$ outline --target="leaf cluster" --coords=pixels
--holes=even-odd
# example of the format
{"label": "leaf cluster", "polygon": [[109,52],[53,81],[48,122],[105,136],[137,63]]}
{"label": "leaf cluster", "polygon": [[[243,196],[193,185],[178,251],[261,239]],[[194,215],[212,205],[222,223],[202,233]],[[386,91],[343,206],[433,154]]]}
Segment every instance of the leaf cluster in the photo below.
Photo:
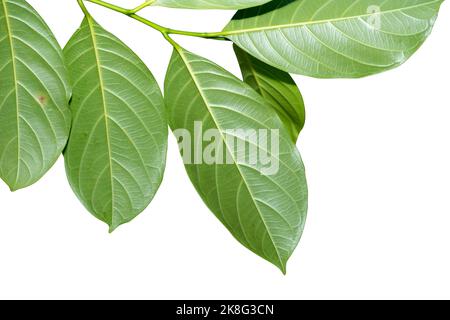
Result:
{"label": "leaf cluster", "polygon": [[[305,107],[302,95],[290,73],[320,78],[354,78],[372,75],[400,66],[421,46],[431,31],[443,0],[149,0],[134,8],[126,9],[101,0],[77,0],[86,17],[63,50],[46,23],[26,0],[0,0],[0,177],[14,191],[31,185],[40,179],[63,153],[68,180],[75,194],[91,214],[108,224],[111,231],[133,219],[147,207],[155,195],[163,178],[168,141],[168,126],[172,131],[185,130],[194,136],[198,122],[204,129],[218,132],[217,141],[230,161],[226,163],[185,163],[187,174],[206,205],[241,244],[286,272],[286,264],[301,238],[307,214],[307,186],[304,166],[296,143],[305,123]],[[162,93],[151,72],[136,54],[119,39],[96,22],[87,9],[85,2],[91,2],[143,23],[161,33],[174,48]],[[139,11],[152,6],[164,6],[174,8],[239,10],[221,32],[191,32],[166,28],[140,16]],[[172,39],[173,34],[231,41],[242,72],[241,80],[218,65],[183,48]],[[245,151],[265,154],[280,165],[274,174],[265,174],[260,164],[242,160],[242,151],[230,142],[234,139],[247,147]],[[278,150],[268,150],[241,133],[228,129],[250,129],[256,132],[278,130]],[[189,152],[195,153],[208,147],[206,141],[196,141]]]}

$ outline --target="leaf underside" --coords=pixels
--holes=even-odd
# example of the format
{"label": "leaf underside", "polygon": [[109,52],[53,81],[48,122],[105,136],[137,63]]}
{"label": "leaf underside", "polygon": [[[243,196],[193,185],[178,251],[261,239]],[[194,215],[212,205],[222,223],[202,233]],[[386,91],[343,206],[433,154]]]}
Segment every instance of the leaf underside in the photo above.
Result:
{"label": "leaf underside", "polygon": [[[255,253],[279,267],[282,271],[286,272],[286,263],[297,245],[302,233],[306,217],[307,205],[307,189],[304,168],[301,158],[286,129],[284,129],[274,110],[252,88],[210,61],[178,48],[174,53],[167,73],[165,93],[170,125],[173,131],[184,128],[194,135],[194,121],[201,121],[204,131],[214,129],[221,133],[220,143],[224,145],[225,153],[231,155],[232,161],[228,164],[185,164],[190,179],[203,200],[211,210],[239,242]],[[261,165],[256,165],[244,160],[238,149],[230,145],[229,138],[245,144],[247,152],[256,145],[239,133],[227,131],[230,129],[248,129],[261,130],[280,129],[280,149],[278,154],[269,150],[262,150],[265,145],[257,145],[257,152],[268,152],[271,159],[279,162],[279,169],[274,175],[264,175]],[[206,147],[204,142],[200,149],[201,151]],[[193,147],[192,153],[199,149]]]}
{"label": "leaf underside", "polygon": [[154,196],[162,180],[166,157],[167,141],[167,122],[165,117],[163,97],[155,80],[142,61],[124,44],[114,36],[106,31],[90,18],[86,18],[79,29],[71,39],[64,50],[73,85],[73,99],[71,105],[74,117],[72,129],[65,155],[66,169],[69,181],[74,191],[86,208],[95,216],[109,225],[111,231],[120,225],[131,220],[146,208]]}
{"label": "leaf underside", "polygon": [[70,94],[66,69],[63,61],[61,49],[51,31],[39,15],[25,0],[0,0],[0,126],[1,130],[0,139],[0,176],[9,186],[13,190],[24,188],[39,180],[52,166],[60,155],[67,141],[70,125],[70,112],[68,106]]}
{"label": "leaf underside", "polygon": [[244,82],[248,83],[252,88],[260,94],[274,109],[291,135],[292,141],[296,142],[300,132],[303,128],[305,123],[305,107],[303,98],[295,82],[289,74],[271,66],[253,57],[235,45],[234,48],[242,73]]}
{"label": "leaf underside", "polygon": [[174,8],[195,9],[241,9],[258,6],[270,1],[272,0],[158,0],[152,5],[170,7]]}
{"label": "leaf underside", "polygon": [[443,0],[388,0],[278,0],[259,7],[239,11],[223,31],[228,38],[255,57],[273,66],[288,72],[321,78],[350,78],[367,76],[391,69],[405,62],[423,43],[431,31]]}

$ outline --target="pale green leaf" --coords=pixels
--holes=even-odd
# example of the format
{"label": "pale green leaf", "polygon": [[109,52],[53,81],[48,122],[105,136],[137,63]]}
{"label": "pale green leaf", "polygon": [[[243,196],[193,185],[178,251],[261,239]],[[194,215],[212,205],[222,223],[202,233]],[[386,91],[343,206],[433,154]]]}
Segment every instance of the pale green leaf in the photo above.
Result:
{"label": "pale green leaf", "polygon": [[196,9],[241,9],[258,6],[270,1],[272,0],[156,0],[155,5],[175,8]]}
{"label": "pale green leaf", "polygon": [[73,99],[71,105],[74,119],[71,133],[65,155],[66,168],[69,181],[75,193],[90,212],[109,225],[111,230],[126,222],[130,221],[146,208],[155,194],[162,180],[165,163],[167,143],[167,122],[165,117],[163,97],[153,76],[140,59],[124,44],[114,36],[106,31],[89,17],[84,20],[80,28],[71,39],[64,50],[73,86]]}
{"label": "pale green leaf", "polygon": [[[210,209],[240,243],[257,254],[276,265],[285,273],[286,263],[296,247],[303,231],[307,209],[307,188],[304,168],[300,155],[274,110],[248,85],[212,62],[177,47],[173,54],[167,74],[165,93],[170,125],[175,132],[185,128],[192,138],[192,154],[208,150],[210,142],[199,140],[195,134],[198,120],[201,124],[204,133],[211,129],[220,134],[215,142],[224,147],[223,154],[229,156],[230,161],[225,162],[218,151],[216,155],[219,161],[209,162],[186,158],[186,150],[182,152],[189,177],[200,195]],[[245,134],[249,130],[268,132],[266,142],[274,129],[279,131],[279,152],[275,151],[272,144],[256,143]],[[269,174],[261,161],[253,162],[249,160],[251,155],[266,153],[270,160],[279,164],[278,169]],[[239,143],[245,145],[244,149],[238,147]],[[238,129],[244,131],[231,131]]]}
{"label": "pale green leaf", "polygon": [[41,178],[52,166],[60,155],[67,141],[70,125],[70,112],[68,106],[70,95],[67,73],[62,56],[62,52],[55,38],[46,24],[35,10],[25,0],[0,0],[0,126],[1,130],[0,139],[0,176],[9,186],[12,191],[29,186]]}
{"label": "pale green leaf", "polygon": [[359,77],[370,75],[394,68],[405,62],[422,44],[430,33],[443,0],[282,0],[278,0],[256,8],[239,11],[224,30],[223,34],[249,53],[261,60],[284,71],[322,78]]}
{"label": "pale green leaf", "polygon": [[234,48],[242,72],[244,81],[264,97],[267,102],[273,107],[289,132],[293,141],[296,142],[300,132],[303,128],[305,123],[305,108],[303,98],[295,82],[289,74],[273,67],[253,57],[235,45]]}

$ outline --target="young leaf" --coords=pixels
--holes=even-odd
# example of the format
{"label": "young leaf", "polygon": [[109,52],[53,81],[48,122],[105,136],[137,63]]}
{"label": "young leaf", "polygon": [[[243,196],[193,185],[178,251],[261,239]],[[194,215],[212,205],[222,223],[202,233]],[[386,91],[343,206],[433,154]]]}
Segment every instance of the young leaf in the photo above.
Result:
{"label": "young leaf", "polygon": [[196,9],[241,9],[258,6],[270,1],[272,0],[156,0],[155,5],[175,8]]}
{"label": "young leaf", "polygon": [[35,10],[25,0],[0,0],[0,126],[1,130],[0,139],[0,176],[9,186],[13,190],[24,188],[39,180],[53,165],[61,153],[67,141],[70,125],[70,112],[68,106],[70,95],[67,74],[63,60],[61,50],[55,38],[46,24]]}
{"label": "young leaf", "polygon": [[305,123],[305,108],[303,98],[295,82],[289,74],[264,63],[250,55],[235,45],[234,48],[242,72],[244,81],[264,97],[265,99],[274,109],[291,135],[292,141],[296,142],[300,132],[303,128]]}
{"label": "young leaf", "polygon": [[398,66],[406,61],[421,45],[430,33],[443,0],[280,0],[271,2],[261,7],[239,11],[223,31],[225,35],[243,49],[263,61],[285,71],[321,78],[361,77],[378,73]]}
{"label": "young leaf", "polygon": [[86,17],[80,28],[71,39],[64,50],[73,84],[73,99],[71,105],[74,117],[72,129],[65,155],[66,170],[70,184],[81,201],[92,214],[109,225],[111,231],[134,218],[147,207],[155,194],[162,180],[165,163],[167,143],[167,128],[162,95],[154,78],[141,60],[123,43],[96,23],[91,17]]}
{"label": "young leaf", "polygon": [[[194,155],[194,162],[183,154],[188,175],[201,197],[211,210],[233,235],[240,242],[249,249],[277,266],[285,273],[286,263],[297,245],[302,233],[306,217],[307,207],[307,188],[303,163],[295,145],[273,109],[268,106],[262,97],[249,86],[212,62],[177,47],[173,54],[167,74],[165,91],[169,117],[169,123],[176,134],[185,129],[195,140],[191,150],[183,150]],[[223,154],[227,155],[227,162],[223,161],[219,147],[215,153],[216,161],[206,161],[207,151],[210,145],[206,136],[204,140],[198,138],[199,122],[206,135],[215,133],[215,144],[223,147]],[[278,167],[271,172],[266,171],[260,161],[253,163],[245,159],[265,153]],[[279,146],[278,151],[273,144],[270,148],[259,141],[268,140],[273,130],[278,131],[279,136],[275,144]],[[252,137],[259,136],[258,143],[247,136],[248,131],[255,133]],[[199,153],[203,152],[204,161],[199,161]],[[261,136],[261,132],[269,132],[265,139]]]}

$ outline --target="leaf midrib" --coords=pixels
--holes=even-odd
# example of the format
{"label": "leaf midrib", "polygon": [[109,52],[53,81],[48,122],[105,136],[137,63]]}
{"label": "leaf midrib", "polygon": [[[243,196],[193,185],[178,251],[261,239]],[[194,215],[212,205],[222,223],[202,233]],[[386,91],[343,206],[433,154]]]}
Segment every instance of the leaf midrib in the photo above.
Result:
{"label": "leaf midrib", "polygon": [[184,53],[182,48],[175,48],[184,62],[193,80],[195,85],[198,90],[205,105],[211,117],[221,136],[228,151],[232,157],[238,171],[248,191],[251,196],[252,201],[259,214],[262,221],[273,246],[277,255],[280,265],[284,273],[285,266],[277,247],[275,243],[271,233],[263,216],[252,192],[244,175],[241,170],[239,165],[233,153],[226,142],[227,140],[224,136],[222,132],[221,127],[218,123],[217,119],[215,118],[214,114],[209,106],[208,100],[204,94],[198,81],[195,73],[192,69]]}
{"label": "leaf midrib", "polygon": [[[329,19],[313,21],[308,21],[296,23],[262,27],[237,30],[225,30],[220,34],[223,36],[228,36],[239,35],[245,33],[251,33],[263,31],[267,31],[279,29],[289,28],[300,27],[319,24],[329,23],[333,23],[347,20],[370,17],[374,15],[374,13],[367,13],[360,15],[352,16]],[[421,7],[440,2],[443,0],[434,0],[428,2],[406,7],[382,11],[376,14],[380,15],[385,14],[400,12]]]}
{"label": "leaf midrib", "polygon": [[99,88],[101,93],[102,99],[103,111],[103,115],[105,122],[106,137],[108,150],[108,155],[110,171],[111,195],[112,216],[111,217],[111,228],[114,223],[114,211],[115,205],[113,173],[112,152],[109,130],[109,117],[107,108],[106,104],[105,89],[103,74],[101,68],[99,54],[99,50],[97,44],[97,38],[95,32],[94,22],[91,16],[87,16],[87,20],[91,36],[96,63],[99,80]]}
{"label": "leaf midrib", "polygon": [[13,38],[11,24],[9,16],[8,9],[6,4],[7,0],[2,0],[3,10],[4,8],[6,26],[7,32],[7,37],[10,44],[11,62],[13,70],[13,75],[15,95],[16,107],[16,112],[17,134],[17,166],[15,183],[17,184],[19,178],[20,164],[20,153],[21,155],[20,148],[21,150],[20,143],[21,140],[20,135],[20,112],[19,107],[18,86],[16,64],[16,58],[15,51],[13,43]]}

